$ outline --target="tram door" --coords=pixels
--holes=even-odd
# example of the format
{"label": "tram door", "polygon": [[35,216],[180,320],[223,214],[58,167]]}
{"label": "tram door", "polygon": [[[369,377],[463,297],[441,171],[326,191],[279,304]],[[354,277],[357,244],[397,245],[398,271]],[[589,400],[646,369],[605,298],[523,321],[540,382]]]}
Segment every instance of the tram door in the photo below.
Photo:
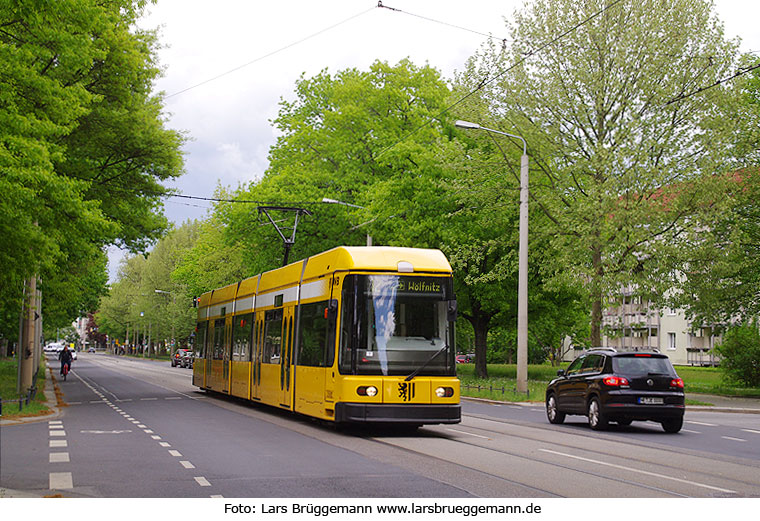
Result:
{"label": "tram door", "polygon": [[230,370],[232,347],[232,332],[233,320],[232,316],[227,316],[224,323],[224,346],[222,366],[222,392],[229,393],[230,387]]}
{"label": "tram door", "polygon": [[294,339],[295,316],[294,315],[295,307],[291,306],[283,309],[282,340],[282,351],[280,361],[280,373],[281,371],[280,384],[281,396],[280,405],[288,408],[292,408],[292,387],[293,375],[292,358]]}
{"label": "tram door", "polygon": [[262,352],[262,342],[264,327],[264,313],[254,313],[255,321],[252,348],[252,364],[251,387],[251,399],[261,400],[261,374]]}

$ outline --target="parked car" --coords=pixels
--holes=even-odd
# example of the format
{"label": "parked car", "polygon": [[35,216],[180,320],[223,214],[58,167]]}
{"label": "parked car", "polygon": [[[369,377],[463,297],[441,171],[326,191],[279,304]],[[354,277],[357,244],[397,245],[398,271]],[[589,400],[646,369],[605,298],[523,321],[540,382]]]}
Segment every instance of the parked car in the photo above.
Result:
{"label": "parked car", "polygon": [[190,349],[185,349],[182,358],[182,367],[188,368],[192,368],[193,366],[194,358],[194,354],[192,350]]}
{"label": "parked car", "polygon": [[468,361],[465,355],[456,355],[456,362],[457,364],[462,363],[467,363]]}
{"label": "parked car", "polygon": [[171,363],[172,367],[178,367],[176,366],[185,367],[183,364],[183,359],[185,352],[189,352],[189,349],[177,349],[171,358]]}
{"label": "parked car", "polygon": [[630,425],[632,421],[658,421],[667,433],[677,433],[682,427],[685,408],[683,379],[679,378],[667,356],[656,351],[636,352],[618,352],[610,348],[588,350],[572,362],[568,368],[557,372],[558,377],[550,382],[546,391],[546,411],[548,420],[554,424],[561,424],[567,415],[586,415],[591,428],[595,430],[605,430],[611,421],[620,425]]}

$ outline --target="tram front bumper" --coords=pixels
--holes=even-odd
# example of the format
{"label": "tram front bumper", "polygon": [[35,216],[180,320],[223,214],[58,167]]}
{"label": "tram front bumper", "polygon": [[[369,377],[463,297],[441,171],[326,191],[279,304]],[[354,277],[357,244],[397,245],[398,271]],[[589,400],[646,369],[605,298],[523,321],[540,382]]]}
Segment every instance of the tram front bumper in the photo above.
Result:
{"label": "tram front bumper", "polygon": [[387,404],[353,403],[340,402],[335,405],[335,418],[336,422],[357,423],[397,423],[420,424],[452,424],[461,422],[461,404]]}

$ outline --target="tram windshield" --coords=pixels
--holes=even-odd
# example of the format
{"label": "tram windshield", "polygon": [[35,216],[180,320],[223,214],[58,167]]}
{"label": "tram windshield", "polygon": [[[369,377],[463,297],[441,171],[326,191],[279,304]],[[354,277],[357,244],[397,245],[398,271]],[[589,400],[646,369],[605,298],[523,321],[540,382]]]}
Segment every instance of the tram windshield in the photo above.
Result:
{"label": "tram windshield", "polygon": [[340,369],[343,374],[404,375],[414,373],[420,375],[455,375],[454,350],[454,324],[449,315],[453,293],[451,278],[390,275],[348,275],[344,281],[342,300],[340,355]]}

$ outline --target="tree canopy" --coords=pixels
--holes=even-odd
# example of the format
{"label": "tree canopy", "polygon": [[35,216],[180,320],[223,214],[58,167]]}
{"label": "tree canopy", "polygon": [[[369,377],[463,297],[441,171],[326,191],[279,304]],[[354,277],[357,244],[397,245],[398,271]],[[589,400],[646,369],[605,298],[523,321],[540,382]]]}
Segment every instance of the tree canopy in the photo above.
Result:
{"label": "tree canopy", "polygon": [[736,152],[741,129],[750,128],[754,121],[739,110],[741,94],[734,86],[717,83],[733,73],[739,62],[737,42],[727,41],[708,1],[692,0],[624,2],[555,0],[536,0],[517,13],[511,26],[513,44],[508,53],[490,45],[471,61],[466,75],[483,80],[482,94],[490,107],[488,123],[526,138],[531,158],[531,200],[547,217],[545,233],[552,234],[556,278],[585,289],[591,309],[591,344],[601,342],[602,309],[621,288],[635,286],[644,295],[659,296],[676,281],[664,259],[676,257],[674,250],[690,227],[705,220],[701,213],[726,190],[723,174],[742,163]]}
{"label": "tree canopy", "polygon": [[[36,0],[26,1],[10,0],[0,3],[0,212],[7,217],[0,222],[0,285],[3,297],[0,301],[3,319],[18,315],[24,278],[40,277],[47,326],[61,325],[89,309],[105,288],[105,245],[116,244],[137,250],[159,237],[168,226],[161,209],[161,196],[168,192],[160,182],[182,174],[181,135],[164,127],[160,96],[151,94],[154,80],[160,72],[155,62],[156,34],[135,29],[135,22],[147,2],[143,0]],[[14,337],[17,332],[16,320],[3,320],[1,336]]]}

